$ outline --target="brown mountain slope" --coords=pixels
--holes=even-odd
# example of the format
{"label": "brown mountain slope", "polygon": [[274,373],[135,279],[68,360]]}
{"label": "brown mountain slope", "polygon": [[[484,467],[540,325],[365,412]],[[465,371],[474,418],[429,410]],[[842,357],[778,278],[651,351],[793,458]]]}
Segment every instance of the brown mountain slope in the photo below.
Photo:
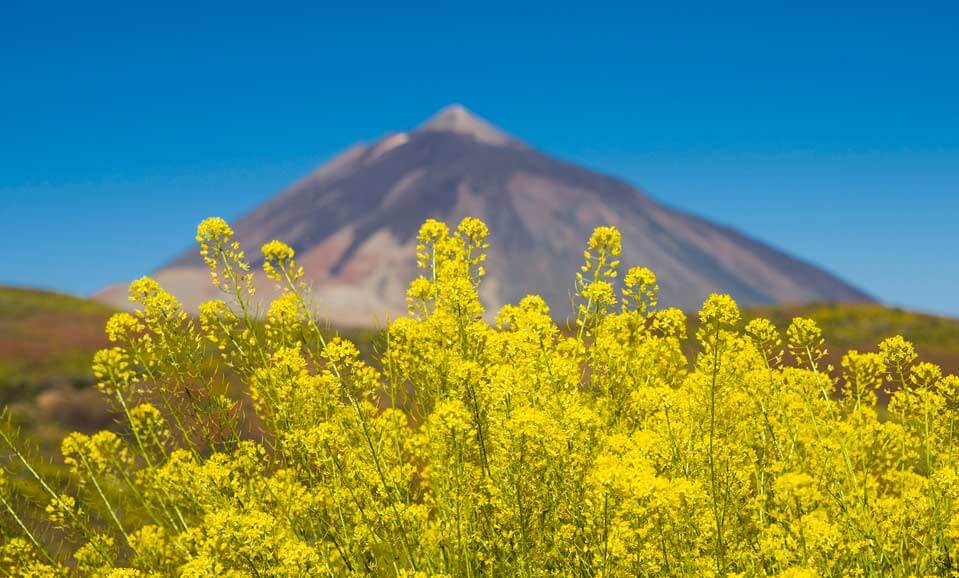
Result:
{"label": "brown mountain slope", "polygon": [[[820,301],[843,302],[872,301],[869,296],[830,274],[732,230],[659,204],[628,183],[541,154],[458,106],[449,107],[412,132],[390,135],[368,146],[355,146],[235,223],[238,238],[252,257],[262,243],[277,238],[292,244],[311,279],[327,317],[337,324],[370,325],[403,313],[406,284],[416,275],[414,259],[415,234],[423,220],[432,217],[454,224],[465,216],[478,216],[490,226],[492,244],[482,296],[492,311],[531,292],[542,293],[559,317],[567,314],[572,278],[580,262],[583,245],[595,226],[614,225],[622,231],[625,263],[647,265],[658,274],[664,303],[695,310],[711,291],[729,292],[745,306]],[[156,278],[190,307],[215,295],[198,256],[192,249],[157,272]],[[100,294],[103,301],[122,305],[122,290],[112,289]]]}

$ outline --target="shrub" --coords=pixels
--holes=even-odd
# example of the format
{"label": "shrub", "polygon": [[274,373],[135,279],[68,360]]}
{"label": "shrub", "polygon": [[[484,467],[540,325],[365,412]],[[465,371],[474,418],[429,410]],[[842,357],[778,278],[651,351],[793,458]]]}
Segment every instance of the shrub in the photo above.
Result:
{"label": "shrub", "polygon": [[[542,298],[529,295],[487,321],[477,293],[484,271],[487,229],[476,219],[466,219],[453,231],[435,220],[423,224],[416,255],[423,273],[408,291],[409,316],[390,322],[375,362],[364,359],[354,344],[323,330],[292,248],[274,240],[263,247],[263,270],[281,289],[263,316],[257,314],[252,271],[226,222],[211,218],[200,225],[197,240],[224,299],[205,303],[195,319],[155,282],[144,277],[129,287],[136,313],[117,313],[106,326],[112,346],[93,360],[99,388],[124,418],[118,433],[72,434],[63,441],[64,474],[46,480],[7,431],[8,458],[0,496],[7,524],[0,565],[10,575],[356,576],[915,575],[945,574],[959,570],[958,379],[917,360],[911,344],[894,336],[869,353],[848,352],[838,372],[823,366],[823,334],[809,319],[794,319],[783,336],[762,318],[741,326],[738,305],[726,295],[712,295],[699,312],[698,353],[691,364],[682,353],[687,324],[681,311],[656,308],[656,275],[636,267],[619,277],[620,237],[614,228],[596,229],[575,282],[574,325],[562,331]],[[881,416],[875,405],[879,389],[895,390]],[[233,378],[245,385],[243,402],[227,384]]]}

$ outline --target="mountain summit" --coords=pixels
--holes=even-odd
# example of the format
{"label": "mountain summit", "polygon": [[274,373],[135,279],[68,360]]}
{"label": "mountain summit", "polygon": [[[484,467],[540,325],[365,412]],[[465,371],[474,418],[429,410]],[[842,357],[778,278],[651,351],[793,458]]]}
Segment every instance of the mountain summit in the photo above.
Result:
{"label": "mountain summit", "polygon": [[519,141],[502,131],[485,120],[475,115],[461,105],[450,105],[442,110],[419,126],[418,131],[432,132],[445,132],[458,134],[469,137],[479,142],[495,146],[512,146],[520,145]]}
{"label": "mountain summit", "polygon": [[[548,156],[529,147],[459,105],[447,107],[413,131],[389,135],[373,143],[350,148],[234,223],[237,238],[253,258],[262,244],[276,238],[291,244],[312,282],[322,313],[335,324],[370,326],[405,313],[405,289],[416,275],[415,250],[417,230],[426,218],[442,219],[453,227],[465,216],[479,217],[489,225],[491,247],[481,296],[491,311],[530,293],[542,293],[558,318],[568,314],[573,277],[580,264],[583,246],[596,226],[613,225],[622,231],[624,263],[648,266],[656,272],[661,289],[661,303],[695,311],[712,291],[729,293],[745,306],[820,301],[871,301],[868,295],[826,272],[735,231],[684,212],[661,205],[630,184]],[[156,272],[155,277],[189,308],[216,296],[196,249],[191,249]],[[99,295],[112,304],[126,303],[124,290],[112,287]],[[268,290],[270,283],[260,278],[261,287]]]}

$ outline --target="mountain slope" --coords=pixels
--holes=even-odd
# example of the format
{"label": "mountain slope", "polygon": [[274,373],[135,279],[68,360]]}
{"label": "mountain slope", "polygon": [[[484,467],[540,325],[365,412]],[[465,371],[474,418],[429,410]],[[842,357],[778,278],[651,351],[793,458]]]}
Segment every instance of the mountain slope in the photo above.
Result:
{"label": "mountain slope", "polygon": [[[478,216],[490,226],[492,244],[482,296],[492,311],[531,292],[542,293],[559,317],[569,311],[569,291],[586,240],[595,226],[614,225],[622,231],[624,263],[647,265],[659,275],[663,303],[695,310],[711,291],[729,292],[745,306],[818,301],[849,302],[872,301],[869,296],[830,274],[732,230],[657,203],[630,184],[542,154],[458,106],[445,109],[415,131],[390,135],[368,146],[353,147],[235,223],[238,238],[252,257],[261,244],[276,238],[291,244],[312,280],[325,315],[337,324],[370,325],[403,313],[405,288],[416,274],[414,258],[415,235],[421,223],[432,216],[454,225],[465,216]],[[161,269],[155,277],[191,307],[214,295],[198,255],[192,249]],[[107,302],[122,304],[122,292],[114,289],[100,295]]]}

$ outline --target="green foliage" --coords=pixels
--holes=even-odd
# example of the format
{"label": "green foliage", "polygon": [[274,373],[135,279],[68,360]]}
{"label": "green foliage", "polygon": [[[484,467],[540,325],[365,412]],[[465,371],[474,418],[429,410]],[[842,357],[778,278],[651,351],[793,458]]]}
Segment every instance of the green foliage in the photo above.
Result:
{"label": "green foliage", "polygon": [[[531,295],[498,311],[493,324],[485,321],[477,290],[485,274],[486,226],[468,218],[455,229],[428,220],[418,236],[417,259],[423,273],[408,290],[409,315],[388,325],[370,362],[351,341],[324,330],[292,248],[274,240],[263,247],[264,271],[281,290],[260,323],[249,265],[227,222],[211,218],[200,225],[196,240],[223,299],[205,303],[196,319],[183,312],[176,299],[147,277],[130,284],[135,313],[117,313],[105,324],[111,345],[96,354],[93,365],[98,389],[123,419],[122,430],[69,434],[62,443],[63,467],[52,477],[24,452],[8,430],[0,430],[7,449],[0,490],[5,527],[0,566],[10,575],[157,576],[494,576],[945,575],[959,571],[959,379],[918,358],[913,345],[901,337],[886,339],[871,351],[847,351],[833,372],[821,327],[810,318],[793,318],[783,332],[765,318],[745,321],[730,296],[712,295],[695,323],[692,359],[686,359],[687,321],[681,310],[656,308],[656,275],[640,267],[626,270],[622,291],[615,290],[621,250],[618,230],[602,227],[590,238],[577,276],[572,332],[560,331],[543,299]],[[893,391],[881,415],[876,406],[886,391]]]}
{"label": "green foliage", "polygon": [[108,314],[111,309],[95,302],[63,294],[44,291],[9,287],[1,287],[0,292],[0,313],[4,319],[23,319],[45,313],[68,313],[82,315]]}

